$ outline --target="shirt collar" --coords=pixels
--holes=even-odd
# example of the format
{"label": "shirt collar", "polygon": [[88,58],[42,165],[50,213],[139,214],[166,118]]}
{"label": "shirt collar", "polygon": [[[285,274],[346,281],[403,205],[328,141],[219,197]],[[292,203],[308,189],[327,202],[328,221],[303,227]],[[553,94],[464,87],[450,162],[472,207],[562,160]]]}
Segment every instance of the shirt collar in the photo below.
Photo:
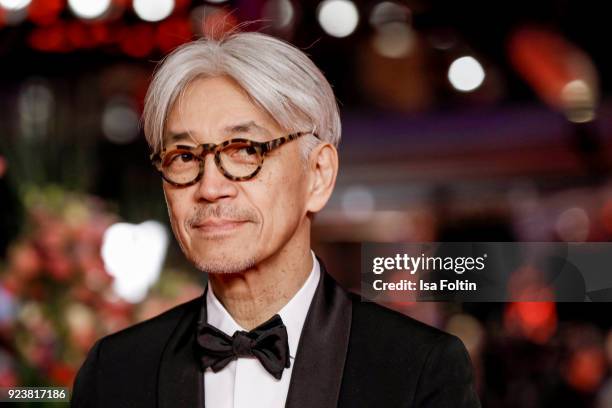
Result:
{"label": "shirt collar", "polygon": [[[311,253],[313,260],[313,267],[307,279],[302,286],[283,308],[278,312],[287,330],[290,358],[294,359],[305,319],[320,278],[320,266],[312,249]],[[238,324],[221,303],[215,295],[212,290],[206,290],[207,323],[214,326],[228,335],[232,335],[237,331],[247,331]]]}

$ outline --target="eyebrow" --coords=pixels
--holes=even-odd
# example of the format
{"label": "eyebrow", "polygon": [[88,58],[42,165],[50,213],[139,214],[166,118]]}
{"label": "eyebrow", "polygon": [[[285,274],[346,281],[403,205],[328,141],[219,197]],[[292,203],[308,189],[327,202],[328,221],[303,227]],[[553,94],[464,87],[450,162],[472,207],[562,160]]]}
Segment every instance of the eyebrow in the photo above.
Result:
{"label": "eyebrow", "polygon": [[253,121],[249,121],[247,122],[241,123],[234,125],[227,126],[224,130],[224,134],[241,133],[249,133],[255,130],[256,131],[269,135],[270,133],[268,130]]}
{"label": "eyebrow", "polygon": [[[237,133],[251,133],[255,131],[258,133],[262,133],[267,136],[270,136],[270,132],[265,128],[259,125],[254,121],[249,121],[245,122],[232,125],[226,126],[223,130],[223,135],[231,135]],[[166,144],[178,142],[186,140],[191,140],[193,141],[189,131],[185,132],[178,132],[180,133],[167,132],[164,136],[164,143]]]}
{"label": "eyebrow", "polygon": [[166,133],[163,138],[164,144],[165,145],[186,140],[188,139],[192,139],[189,133],[190,132],[179,132],[181,133],[166,132]]}

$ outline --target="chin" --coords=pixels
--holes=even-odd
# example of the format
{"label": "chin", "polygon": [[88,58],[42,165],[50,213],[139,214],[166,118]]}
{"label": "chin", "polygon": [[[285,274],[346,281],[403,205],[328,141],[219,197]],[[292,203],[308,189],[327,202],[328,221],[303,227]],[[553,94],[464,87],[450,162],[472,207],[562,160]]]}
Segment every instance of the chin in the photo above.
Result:
{"label": "chin", "polygon": [[255,257],[230,257],[232,258],[216,256],[217,257],[210,257],[191,260],[197,268],[202,271],[211,274],[224,274],[239,273],[254,267],[256,263]]}
{"label": "chin", "polygon": [[224,239],[217,242],[208,242],[193,248],[187,256],[196,267],[203,272],[219,274],[224,273],[237,273],[251,268],[256,265],[256,250],[242,240],[228,240],[226,243]]}

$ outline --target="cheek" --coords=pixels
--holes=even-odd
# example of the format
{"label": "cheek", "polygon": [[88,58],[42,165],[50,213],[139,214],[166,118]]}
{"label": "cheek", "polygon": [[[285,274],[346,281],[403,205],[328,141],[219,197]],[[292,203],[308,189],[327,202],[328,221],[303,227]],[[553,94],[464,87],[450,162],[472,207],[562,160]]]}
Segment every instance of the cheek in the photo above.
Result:
{"label": "cheek", "polygon": [[176,191],[165,187],[164,192],[170,220],[175,233],[182,233],[185,218],[188,213],[188,208],[185,207],[188,202],[184,196],[183,197],[183,192]]}
{"label": "cheek", "polygon": [[300,219],[305,207],[304,199],[305,195],[304,191],[305,189],[304,180],[295,172],[289,172],[285,171],[274,175],[270,172],[265,174],[258,182],[258,197],[254,197],[254,202],[261,203],[257,205],[263,216],[263,231],[264,239],[270,239],[282,236],[295,228]]}

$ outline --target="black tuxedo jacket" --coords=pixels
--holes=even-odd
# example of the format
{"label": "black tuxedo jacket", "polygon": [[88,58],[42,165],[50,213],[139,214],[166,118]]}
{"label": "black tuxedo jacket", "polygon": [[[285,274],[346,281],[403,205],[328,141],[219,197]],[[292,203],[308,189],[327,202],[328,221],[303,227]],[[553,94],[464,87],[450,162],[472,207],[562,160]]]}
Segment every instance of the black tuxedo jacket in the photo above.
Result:
{"label": "black tuxedo jacket", "polygon": [[[469,408],[481,406],[474,388],[471,362],[463,344],[458,338],[373,303],[361,302],[359,297],[342,289],[325,270],[321,262],[321,277],[304,324],[295,360],[286,403],[287,408],[367,407],[372,408],[402,407]],[[203,373],[195,354],[197,321],[205,312],[205,302],[202,296],[174,308],[154,318],[103,338],[94,345],[76,378],[71,403],[73,407],[119,407],[198,408],[204,407]]]}

